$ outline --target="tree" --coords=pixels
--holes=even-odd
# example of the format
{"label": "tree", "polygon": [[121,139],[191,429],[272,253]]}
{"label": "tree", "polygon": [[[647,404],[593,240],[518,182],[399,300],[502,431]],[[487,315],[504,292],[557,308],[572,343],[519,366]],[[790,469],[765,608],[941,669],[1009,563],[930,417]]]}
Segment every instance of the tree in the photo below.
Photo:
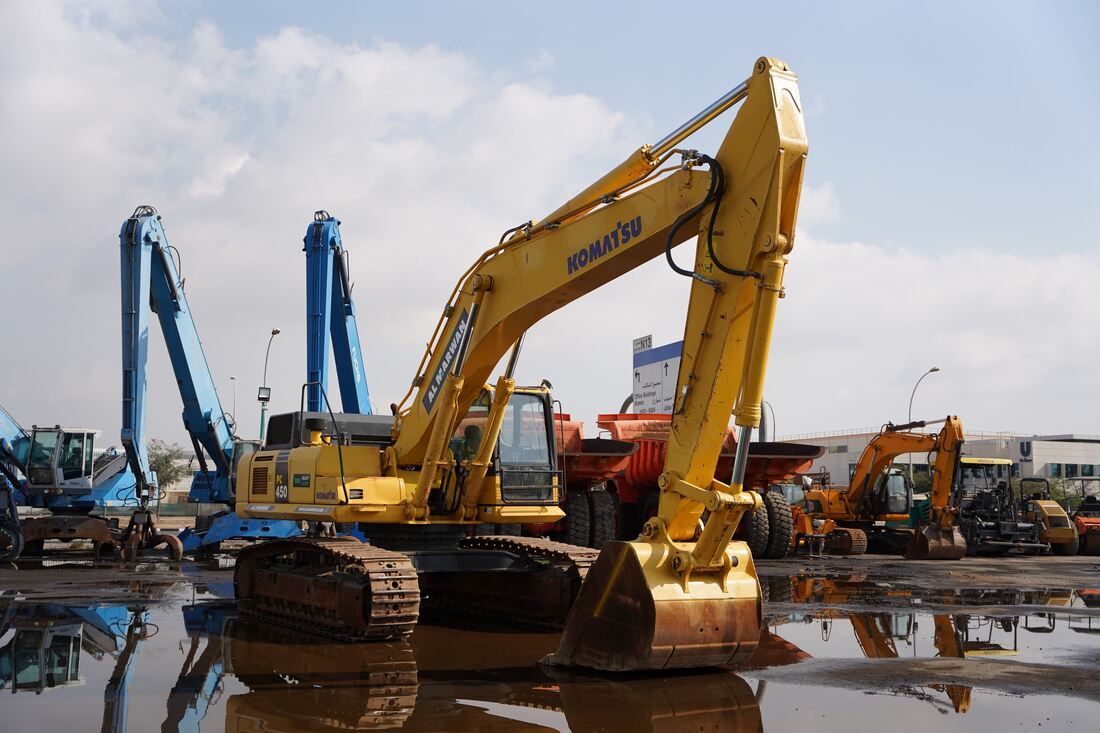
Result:
{"label": "tree", "polygon": [[177,483],[191,474],[190,464],[184,462],[185,456],[183,448],[176,444],[157,439],[151,439],[148,444],[149,464],[152,471],[156,473],[159,484],[163,489]]}

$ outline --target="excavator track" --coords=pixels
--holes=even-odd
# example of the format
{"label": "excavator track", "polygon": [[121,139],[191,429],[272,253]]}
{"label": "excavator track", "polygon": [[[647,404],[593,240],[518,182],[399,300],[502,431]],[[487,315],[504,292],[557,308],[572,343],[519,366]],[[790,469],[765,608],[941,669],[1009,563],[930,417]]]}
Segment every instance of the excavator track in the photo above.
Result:
{"label": "excavator track", "polygon": [[413,632],[419,616],[420,592],[416,571],[407,555],[374,547],[351,538],[324,539],[296,538],[262,543],[243,549],[238,556],[234,580],[240,611],[252,617],[344,641],[360,641],[405,638]]}
{"label": "excavator track", "polygon": [[425,611],[447,618],[536,630],[562,630],[585,576],[599,554],[598,550],[543,539],[511,536],[476,536],[464,539],[459,543],[460,550],[483,550],[508,553],[519,558],[518,568],[499,572],[443,573],[421,575],[421,581],[425,591]]}
{"label": "excavator track", "polygon": [[833,539],[831,546],[830,554],[847,555],[861,555],[866,553],[868,545],[867,535],[863,530],[856,528],[847,528],[837,527],[832,531]]}
{"label": "excavator track", "polygon": [[590,567],[599,555],[600,550],[538,538],[510,536],[475,536],[460,541],[460,547],[468,549],[485,549],[508,552],[535,560],[540,560],[557,563],[566,563],[577,569],[582,580]]}

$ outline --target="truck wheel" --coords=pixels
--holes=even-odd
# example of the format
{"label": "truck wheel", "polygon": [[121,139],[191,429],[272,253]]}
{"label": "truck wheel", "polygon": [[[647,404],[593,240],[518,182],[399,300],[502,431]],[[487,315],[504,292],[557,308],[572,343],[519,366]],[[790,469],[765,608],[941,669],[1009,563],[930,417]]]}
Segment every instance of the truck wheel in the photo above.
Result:
{"label": "truck wheel", "polygon": [[767,550],[764,557],[771,559],[780,559],[786,557],[790,549],[793,533],[793,517],[790,505],[785,495],[778,491],[769,490],[764,493],[763,499],[768,516],[769,532],[769,538]]}
{"label": "truck wheel", "polygon": [[766,557],[770,538],[769,533],[768,510],[763,506],[750,513],[747,520],[748,524],[746,541],[754,558],[761,559]]}
{"label": "truck wheel", "polygon": [[591,530],[591,542],[590,546],[596,549],[602,549],[606,542],[617,539],[617,523],[618,509],[616,497],[606,490],[595,490],[588,492],[590,508]]}
{"label": "truck wheel", "polygon": [[565,523],[564,540],[566,544],[588,547],[591,541],[591,511],[589,501],[585,491],[568,491],[564,509],[566,514]]}

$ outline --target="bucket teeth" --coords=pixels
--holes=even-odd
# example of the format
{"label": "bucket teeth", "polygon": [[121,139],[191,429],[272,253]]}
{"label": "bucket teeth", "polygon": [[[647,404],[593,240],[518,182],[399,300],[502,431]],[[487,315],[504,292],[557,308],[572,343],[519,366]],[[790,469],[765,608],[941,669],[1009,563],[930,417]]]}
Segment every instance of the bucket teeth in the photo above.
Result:
{"label": "bucket teeth", "polygon": [[566,624],[558,650],[544,660],[550,665],[587,667],[604,671],[630,671],[717,666],[747,660],[756,647],[761,625],[761,605],[759,585],[750,554],[744,543],[732,543],[727,552],[733,566],[726,574],[694,572],[686,584],[671,569],[670,552],[663,544],[640,542],[608,542],[588,572]]}

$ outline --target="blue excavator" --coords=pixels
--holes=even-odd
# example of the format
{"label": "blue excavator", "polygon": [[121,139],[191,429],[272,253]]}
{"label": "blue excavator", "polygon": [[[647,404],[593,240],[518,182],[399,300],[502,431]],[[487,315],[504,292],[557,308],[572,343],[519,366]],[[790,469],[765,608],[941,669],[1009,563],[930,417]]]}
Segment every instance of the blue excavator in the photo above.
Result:
{"label": "blue excavator", "polygon": [[[156,475],[150,469],[145,437],[148,341],[151,312],[157,315],[183,403],[183,422],[192,442],[200,470],[194,472],[188,498],[189,502],[234,504],[236,471],[240,457],[256,450],[260,443],[236,438],[232,416],[223,411],[187,300],[179,267],[162,226],[161,217],[152,206],[139,206],[123,224],[120,233],[121,265],[123,388],[123,408],[121,441],[136,481],[135,494],[145,507],[159,492]],[[230,509],[208,517],[198,517],[196,527],[179,534],[179,553],[212,551],[227,539],[291,538],[300,535],[299,523],[289,520],[243,519]],[[124,555],[131,556],[160,537],[154,530],[149,512],[135,515]]]}
{"label": "blue excavator", "polygon": [[[127,466],[125,455],[113,448],[97,453],[94,446],[98,431],[91,429],[34,425],[29,432],[4,408],[0,406],[0,560],[13,560],[22,554],[39,555],[47,539],[93,541],[96,553],[121,547],[126,537],[118,518],[108,518],[94,513],[97,509],[137,505],[134,476]],[[20,516],[19,507],[38,512]]]}

